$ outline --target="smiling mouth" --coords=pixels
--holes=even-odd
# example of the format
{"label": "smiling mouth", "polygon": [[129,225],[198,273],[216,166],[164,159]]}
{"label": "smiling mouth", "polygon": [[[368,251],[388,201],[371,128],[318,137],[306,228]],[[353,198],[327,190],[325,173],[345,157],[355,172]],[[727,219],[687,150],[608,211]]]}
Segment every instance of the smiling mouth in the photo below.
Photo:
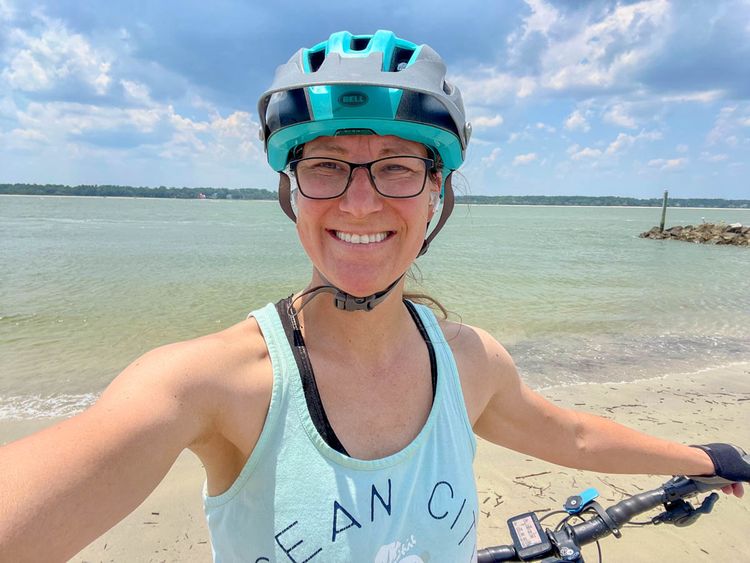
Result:
{"label": "smiling mouth", "polygon": [[362,244],[366,245],[381,242],[393,234],[393,231],[387,231],[364,234],[349,233],[344,231],[333,230],[332,233],[338,239],[351,244]]}

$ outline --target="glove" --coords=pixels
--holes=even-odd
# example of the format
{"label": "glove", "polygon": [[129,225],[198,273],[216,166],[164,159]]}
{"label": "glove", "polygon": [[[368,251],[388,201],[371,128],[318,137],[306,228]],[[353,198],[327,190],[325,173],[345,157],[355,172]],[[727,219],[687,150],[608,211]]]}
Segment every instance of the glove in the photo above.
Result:
{"label": "glove", "polygon": [[705,445],[694,445],[693,447],[700,449],[708,455],[713,463],[716,477],[719,477],[731,482],[750,482],[750,456],[745,451],[738,447],[730,444],[720,443],[713,443]]}

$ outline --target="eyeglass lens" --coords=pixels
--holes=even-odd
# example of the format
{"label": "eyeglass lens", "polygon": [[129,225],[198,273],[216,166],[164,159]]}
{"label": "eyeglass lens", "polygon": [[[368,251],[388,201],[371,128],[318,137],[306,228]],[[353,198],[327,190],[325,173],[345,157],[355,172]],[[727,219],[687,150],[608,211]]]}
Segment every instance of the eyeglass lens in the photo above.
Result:
{"label": "eyeglass lens", "polygon": [[[378,192],[383,196],[399,198],[413,197],[422,192],[426,178],[428,162],[419,157],[403,156],[382,158],[369,164],[371,178]],[[296,161],[295,170],[298,186],[305,198],[324,199],[338,197],[346,191],[353,171],[358,165],[335,159],[311,157]]]}

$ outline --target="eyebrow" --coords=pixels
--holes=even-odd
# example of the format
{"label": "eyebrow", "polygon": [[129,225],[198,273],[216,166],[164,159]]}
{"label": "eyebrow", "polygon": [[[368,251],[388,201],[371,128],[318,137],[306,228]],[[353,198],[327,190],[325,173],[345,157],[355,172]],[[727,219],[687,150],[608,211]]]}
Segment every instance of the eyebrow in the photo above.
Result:
{"label": "eyebrow", "polygon": [[[339,155],[343,155],[347,152],[345,148],[334,142],[326,142],[315,147],[315,151],[326,151],[335,153]],[[379,157],[383,156],[398,155],[411,154],[412,151],[404,148],[383,147],[378,153]]]}

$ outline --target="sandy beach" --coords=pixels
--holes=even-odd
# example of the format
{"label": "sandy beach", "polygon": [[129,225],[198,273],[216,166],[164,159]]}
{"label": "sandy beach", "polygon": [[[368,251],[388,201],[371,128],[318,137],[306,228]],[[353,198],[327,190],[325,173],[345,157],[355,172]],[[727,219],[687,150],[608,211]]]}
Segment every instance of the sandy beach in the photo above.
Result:
{"label": "sandy beach", "polygon": [[[750,447],[750,362],[695,373],[674,375],[633,383],[611,384],[588,384],[545,389],[543,394],[559,404],[603,415],[633,427],[667,438],[688,443],[703,443],[722,440]],[[532,459],[481,441],[475,464],[480,508],[478,527],[480,547],[510,542],[505,522],[506,517],[528,511],[558,509],[567,497],[592,486],[599,490],[601,503],[606,506],[634,493],[656,487],[667,479],[660,476],[606,475],[568,469]],[[166,561],[199,562],[210,561],[210,546],[201,503],[203,472],[200,462],[187,451],[180,457],[164,480],[144,503],[116,527],[87,547],[71,560],[75,562],[161,562]],[[608,538],[601,543],[605,562],[657,561],[747,561],[750,547],[747,525],[750,520],[750,497],[743,500],[722,496],[712,512],[689,528],[666,527],[625,528],[621,539]],[[32,431],[38,424],[0,421],[0,441],[6,442]],[[584,553],[596,562],[596,549],[590,546]]]}

